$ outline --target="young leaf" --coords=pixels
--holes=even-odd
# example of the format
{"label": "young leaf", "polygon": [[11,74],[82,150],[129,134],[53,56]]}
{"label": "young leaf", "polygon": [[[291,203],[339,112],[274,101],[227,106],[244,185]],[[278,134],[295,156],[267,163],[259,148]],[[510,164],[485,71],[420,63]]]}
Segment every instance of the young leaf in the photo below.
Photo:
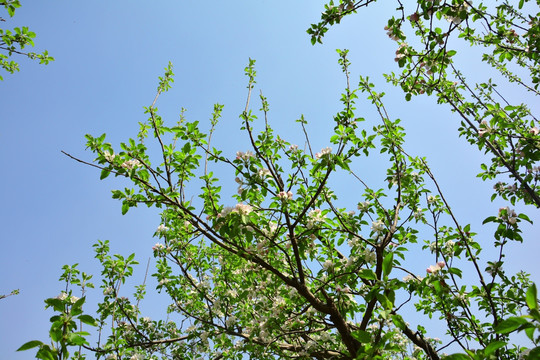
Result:
{"label": "young leaf", "polygon": [[493,341],[485,348],[484,353],[484,354],[486,357],[490,355],[498,349],[505,346],[507,343],[503,341]]}
{"label": "young leaf", "polygon": [[376,276],[374,272],[372,270],[368,269],[360,269],[362,270],[358,271],[358,275],[361,279],[370,280],[376,280]]}
{"label": "young leaf", "polygon": [[442,358],[444,360],[469,360],[471,359],[468,355],[460,353],[456,353]]}
{"label": "young leaf", "polygon": [[22,351],[26,350],[43,345],[42,341],[34,340],[32,341],[30,341],[24,344],[15,351]]}
{"label": "young leaf", "polygon": [[97,326],[97,322],[96,321],[92,316],[88,315],[80,315],[78,318],[79,320],[85,324],[93,326]]}
{"label": "young leaf", "polygon": [[537,296],[537,292],[536,285],[533,283],[528,289],[526,295],[526,303],[530,310],[538,310]]}
{"label": "young leaf", "polygon": [[517,329],[524,324],[527,323],[527,320],[523,318],[519,317],[510,317],[497,325],[494,330],[498,333],[502,334],[506,334],[516,330]]}
{"label": "young leaf", "polygon": [[104,169],[101,171],[100,180],[102,180],[106,178],[110,175],[110,172],[108,170]]}
{"label": "young leaf", "polygon": [[393,253],[388,253],[385,257],[382,265],[383,273],[385,277],[389,275],[392,269],[393,261]]}

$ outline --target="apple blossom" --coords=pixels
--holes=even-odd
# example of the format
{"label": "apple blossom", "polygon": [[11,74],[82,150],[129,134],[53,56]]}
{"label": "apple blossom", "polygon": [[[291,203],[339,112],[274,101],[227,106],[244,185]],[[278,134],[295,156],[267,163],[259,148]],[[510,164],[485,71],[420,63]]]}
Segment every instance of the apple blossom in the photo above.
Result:
{"label": "apple blossom", "polygon": [[370,203],[369,201],[365,201],[357,204],[357,209],[363,212],[367,211],[369,209]]}
{"label": "apple blossom", "polygon": [[131,159],[127,161],[126,161],[123,163],[122,163],[121,167],[126,169],[128,170],[132,170],[137,167],[141,166],[141,164],[139,160],[135,159]]}
{"label": "apple blossom", "polygon": [[385,226],[382,220],[377,220],[376,222],[372,222],[372,227],[371,227],[375,232],[379,233],[384,230]]}
{"label": "apple blossom", "polygon": [[160,224],[157,229],[156,232],[159,233],[163,233],[169,230],[164,224]]}
{"label": "apple blossom", "polygon": [[324,148],[319,152],[315,154],[315,156],[318,160],[319,159],[323,157],[328,156],[330,153],[331,155],[332,149],[329,147],[325,147],[327,148]]}
{"label": "apple blossom", "polygon": [[244,152],[238,151],[236,154],[236,159],[242,160],[246,161],[254,157],[254,153],[252,151],[248,151]]}
{"label": "apple blossom", "polygon": [[258,176],[262,179],[266,178],[267,177],[271,176],[271,174],[270,170],[266,169],[267,168],[263,168],[258,170]]}
{"label": "apple blossom", "polygon": [[104,154],[103,154],[106,160],[111,163],[113,162],[115,157],[116,157],[116,154],[112,153],[108,152],[110,151],[105,151]]}
{"label": "apple blossom", "polygon": [[280,193],[279,191],[278,197],[283,201],[292,200],[293,196],[293,193],[290,191],[284,192],[286,191],[281,191]]}

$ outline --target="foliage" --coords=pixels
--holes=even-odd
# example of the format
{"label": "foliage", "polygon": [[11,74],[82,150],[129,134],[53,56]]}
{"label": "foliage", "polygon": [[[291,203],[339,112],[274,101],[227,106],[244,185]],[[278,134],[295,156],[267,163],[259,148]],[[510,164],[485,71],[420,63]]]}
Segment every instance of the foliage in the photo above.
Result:
{"label": "foliage", "polygon": [[[146,295],[146,283],[138,286],[129,298],[124,287],[136,264],[135,256],[110,255],[108,241],[95,244],[96,257],[102,265],[102,300],[94,317],[81,311],[90,277],[84,273],[80,281],[76,267],[64,267],[65,292],[45,303],[57,313],[51,320],[51,346],[35,340],[24,344],[19,351],[37,347],[41,359],[67,359],[70,347],[78,347],[72,358],[84,358],[82,347],[99,358],[116,359],[241,359],[245,357],[260,359],[288,358],[303,359],[537,359],[540,351],[540,319],[536,287],[524,273],[508,274],[504,269],[507,244],[523,241],[521,227],[529,218],[507,206],[496,211],[486,210],[483,232],[493,229],[492,243],[478,241],[473,225],[460,223],[425,158],[407,153],[404,127],[385,110],[384,97],[366,77],[361,77],[358,87],[351,87],[347,50],[337,51],[346,85],[341,98],[342,108],[334,117],[334,128],[327,140],[328,146],[315,153],[310,142],[308,121],[302,116],[296,124],[305,136],[303,147],[274,133],[268,120],[269,104],[261,92],[259,113],[251,110],[251,98],[256,82],[255,61],[250,59],[245,71],[248,81],[246,106],[239,119],[250,148],[231,157],[211,144],[224,106],[216,104],[207,129],[197,121],[190,122],[182,115],[177,123],[169,126],[159,115],[155,101],[172,86],[173,72],[170,63],[159,83],[155,100],[145,111],[148,117],[135,137],[115,148],[105,137],[87,135],[87,146],[97,155],[92,165],[101,169],[101,180],[113,175],[128,178],[134,187],[113,191],[113,198],[121,200],[123,215],[140,204],[162,208],[161,223],[154,234],[161,240],[154,247],[156,288],[170,298],[166,320],[154,320],[142,316],[140,303]],[[539,206],[536,179],[538,134],[536,121],[526,106],[502,106],[493,98],[494,86],[478,86],[475,93],[453,65],[446,40],[454,33],[475,44],[484,44],[498,55],[507,39],[489,32],[480,38],[469,24],[479,20],[496,29],[514,26],[504,20],[519,10],[509,5],[498,8],[492,17],[484,14],[485,8],[458,0],[451,2],[419,0],[411,23],[418,38],[430,45],[421,51],[400,42],[397,59],[405,73],[387,77],[410,95],[435,94],[440,102],[449,104],[462,117],[462,136],[494,157],[481,176],[484,180],[507,175],[517,189],[497,187],[493,196]],[[339,5],[328,4],[321,23],[309,29],[317,42],[331,24],[375,1],[341,1]],[[379,120],[364,121],[355,107],[361,93],[377,109]],[[405,15],[388,22],[389,35],[402,42]],[[386,171],[369,178],[365,177],[365,160],[375,158]],[[335,179],[349,179],[357,185],[343,194],[332,185]],[[81,324],[97,326],[98,340],[91,346]],[[523,331],[530,344],[527,348],[514,345],[514,334]],[[497,57],[498,70],[517,57],[517,50],[511,50],[512,56]],[[443,16],[451,20],[446,36],[436,29]],[[233,176],[239,191],[230,200],[225,197]],[[232,171],[219,179],[216,170],[224,164]],[[414,270],[419,259],[426,262],[425,275]],[[535,93],[535,70],[526,67],[534,84],[525,88]],[[534,64],[536,57],[522,50],[522,60]],[[81,299],[70,300],[76,288],[83,290]],[[451,86],[453,75],[461,82]]]}
{"label": "foliage", "polygon": [[[25,26],[21,27],[16,27],[12,30],[6,29],[0,29],[0,67],[9,73],[13,73],[20,70],[17,62],[11,59],[12,54],[17,54],[26,56],[31,59],[38,59],[40,64],[48,64],[49,62],[54,60],[54,58],[50,56],[46,50],[41,54],[30,52],[24,52],[22,51],[27,45],[34,46],[34,39],[36,36],[35,32],[30,31],[28,27]],[[19,0],[5,0],[0,1],[0,5],[8,13],[9,17],[13,17],[16,9],[20,7],[21,5]],[[7,20],[0,16],[0,21],[5,22]],[[0,80],[3,80],[2,76],[0,76]]]}
{"label": "foliage", "polygon": [[17,295],[19,294],[19,290],[17,289],[10,291],[10,294],[6,295],[0,295],[0,300],[3,299],[4,299],[10,296]]}
{"label": "foliage", "polygon": [[[522,0],[515,5],[508,1],[500,1],[475,4],[465,0],[423,0],[404,2],[397,0],[396,5],[396,14],[387,20],[384,29],[397,46],[395,60],[402,70],[400,74],[391,73],[386,75],[387,80],[403,90],[407,100],[422,94],[436,96],[438,103],[447,104],[461,119],[460,134],[480,150],[492,156],[491,162],[483,165],[479,176],[485,179],[499,179],[494,197],[498,195],[514,204],[519,200],[540,207],[538,192],[540,150],[538,121],[527,104],[511,102],[522,101],[524,97],[519,97],[515,100],[507,97],[514,92],[534,98],[539,95],[540,75],[540,25],[538,9],[539,1],[533,2]],[[330,25],[341,22],[342,18],[357,12],[370,5],[375,6],[376,0],[340,0],[338,5],[331,2],[327,5],[319,23],[314,25],[308,30],[312,43],[321,42]],[[500,74],[500,81],[494,82],[490,79],[469,81],[459,66],[479,55],[478,67],[482,62],[487,65],[483,72],[487,74],[495,70]],[[466,52],[465,58],[459,58],[457,49],[471,45],[476,52]]]}

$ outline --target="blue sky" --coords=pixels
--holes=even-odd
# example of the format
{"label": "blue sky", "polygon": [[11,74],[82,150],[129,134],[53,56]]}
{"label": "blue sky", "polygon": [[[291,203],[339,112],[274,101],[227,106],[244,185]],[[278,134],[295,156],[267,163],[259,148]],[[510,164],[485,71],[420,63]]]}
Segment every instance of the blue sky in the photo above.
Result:
{"label": "blue sky", "polygon": [[[214,143],[230,155],[248,147],[238,139],[239,116],[245,104],[246,82],[243,72],[249,57],[257,60],[257,92],[262,89],[270,104],[270,122],[284,138],[301,139],[294,120],[302,114],[308,120],[315,150],[327,146],[333,115],[340,110],[339,97],[346,83],[337,63],[336,48],[349,48],[353,85],[360,74],[369,76],[379,87],[387,92],[386,103],[391,116],[401,118],[408,134],[406,148],[413,154],[426,155],[462,222],[469,222],[478,227],[485,216],[496,214],[498,207],[509,205],[501,201],[489,202],[492,184],[484,184],[475,177],[483,156],[457,136],[458,120],[446,108],[435,105],[433,99],[419,98],[406,103],[401,92],[384,83],[381,72],[397,70],[393,59],[396,46],[384,33],[386,6],[381,3],[346,19],[327,33],[323,45],[312,46],[305,30],[318,19],[325,1],[231,1],[227,2],[177,1],[103,1],[81,2],[52,1],[24,1],[14,18],[2,23],[3,27],[28,26],[37,33],[35,51],[47,49],[57,60],[45,67],[18,57],[22,71],[13,75],[6,74],[0,85],[0,160],[5,171],[0,181],[2,192],[0,213],[3,250],[0,254],[0,294],[19,288],[22,294],[0,301],[0,349],[12,359],[31,359],[32,352],[12,353],[24,342],[34,339],[46,340],[50,312],[45,312],[43,300],[61,292],[62,284],[57,281],[62,265],[78,263],[81,270],[98,275],[99,269],[93,257],[92,244],[99,240],[111,239],[112,253],[137,253],[137,259],[145,265],[156,239],[151,238],[159,222],[158,212],[144,208],[132,210],[124,217],[120,212],[120,203],[110,198],[110,190],[125,185],[117,179],[99,180],[99,172],[61,155],[61,150],[90,161],[93,155],[85,149],[85,134],[108,134],[109,142],[116,144],[136,135],[138,121],[144,121],[143,106],[150,105],[155,95],[157,80],[170,60],[174,64],[175,80],[173,89],[161,97],[158,103],[161,115],[173,123],[184,106],[188,120],[208,121],[215,102],[226,104]],[[525,245],[511,247],[509,270],[523,270],[533,273],[533,279],[539,280],[534,255],[538,253],[538,235],[528,226]],[[373,123],[378,122],[374,109],[360,96],[357,113]],[[145,272],[142,265],[136,276],[141,281]],[[528,211],[533,219],[539,220],[538,212]]]}

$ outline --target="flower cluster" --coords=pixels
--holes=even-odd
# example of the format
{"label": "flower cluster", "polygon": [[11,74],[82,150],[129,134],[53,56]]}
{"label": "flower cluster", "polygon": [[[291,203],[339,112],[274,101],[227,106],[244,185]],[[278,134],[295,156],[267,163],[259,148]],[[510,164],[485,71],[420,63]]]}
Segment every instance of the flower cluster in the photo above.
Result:
{"label": "flower cluster", "polygon": [[218,217],[225,217],[230,214],[233,213],[237,213],[242,215],[246,215],[252,212],[253,211],[253,207],[251,205],[239,203],[240,204],[235,205],[235,207],[225,207],[218,215]]}
{"label": "flower cluster", "polygon": [[469,7],[468,6],[464,1],[463,5],[458,8],[454,8],[455,14],[456,15],[450,15],[446,16],[447,20],[455,25],[458,25],[464,20],[458,15]]}
{"label": "flower cluster", "polygon": [[317,209],[310,211],[308,215],[307,228],[311,229],[315,225],[319,223],[324,222],[325,216],[320,209]]}
{"label": "flower cluster", "polygon": [[156,230],[157,233],[160,234],[165,232],[169,230],[165,225],[161,224],[160,224]]}
{"label": "flower cluster", "polygon": [[491,133],[493,130],[489,125],[487,121],[486,120],[482,120],[478,131],[478,135],[481,137],[485,136],[487,134]]}
{"label": "flower cluster", "polygon": [[411,274],[409,274],[402,278],[403,281],[408,283],[409,282],[415,282],[422,281],[423,279],[422,277],[418,277]]}
{"label": "flower cluster", "polygon": [[[390,28],[389,26],[385,26],[384,29],[385,30],[387,31],[387,36],[388,34],[389,38],[395,41],[397,41],[401,38],[398,36],[399,35],[394,33],[394,28]],[[399,29],[396,30],[399,32]]]}
{"label": "flower cluster", "polygon": [[263,168],[262,168],[258,170],[258,174],[259,178],[264,179],[272,175],[269,169]]}
{"label": "flower cluster", "polygon": [[418,207],[416,210],[415,212],[414,210],[413,217],[417,220],[419,220],[423,218],[423,212],[422,208]]}
{"label": "flower cluster", "polygon": [[[448,256],[452,257],[453,255],[455,242],[452,240],[448,240],[447,242],[443,244],[439,244],[438,250],[440,251],[447,256]],[[429,246],[430,251],[433,253],[437,250],[437,244],[436,242],[432,242]]]}
{"label": "flower cluster", "polygon": [[503,207],[499,209],[498,218],[506,222],[511,225],[515,225],[517,221],[517,215],[514,210],[509,208],[510,207]]}
{"label": "flower cluster", "polygon": [[383,231],[384,229],[384,224],[382,220],[379,220],[375,222],[372,222],[372,226],[371,229],[376,232],[379,233]]}
{"label": "flower cluster", "polygon": [[250,158],[254,158],[254,154],[252,151],[248,151],[244,152],[238,151],[236,154],[236,159],[241,160],[239,159],[246,161],[250,159]]}
{"label": "flower cluster", "polygon": [[139,160],[135,159],[131,159],[127,161],[126,161],[123,163],[122,163],[121,167],[127,170],[132,170],[137,167],[141,166],[141,162]]}
{"label": "flower cluster", "polygon": [[361,255],[362,256],[363,256],[365,262],[370,265],[374,265],[376,262],[376,253],[373,251],[368,250],[370,249],[364,249]]}
{"label": "flower cluster", "polygon": [[408,45],[406,42],[402,42],[404,43],[401,43],[395,53],[396,55],[394,60],[396,61],[394,62],[399,62],[400,60],[408,55]]}
{"label": "flower cluster", "polygon": [[244,185],[245,185],[244,181],[241,178],[237,177],[236,176],[235,181],[238,185],[239,183],[237,191],[238,194],[242,194],[242,193],[245,189]]}
{"label": "flower cluster", "polygon": [[332,150],[330,147],[326,147],[322,149],[321,150],[321,151],[315,154],[315,157],[318,159],[322,158],[331,154]]}
{"label": "flower cluster", "polygon": [[105,151],[103,155],[108,162],[112,163],[114,159],[116,157],[116,153],[115,155],[113,151],[112,155],[109,151]]}
{"label": "flower cluster", "polygon": [[286,192],[284,191],[280,191],[278,195],[279,199],[283,201],[292,200],[293,196],[293,193],[290,191]]}
{"label": "flower cluster", "polygon": [[365,202],[358,203],[357,208],[359,210],[362,212],[364,212],[368,210],[370,205],[370,202],[368,201],[363,201]]}
{"label": "flower cluster", "polygon": [[426,272],[431,274],[435,274],[444,268],[446,265],[444,261],[440,261],[435,265],[430,265],[426,270]]}
{"label": "flower cluster", "polygon": [[326,260],[322,265],[323,269],[328,271],[328,270],[332,269],[334,265],[332,261],[332,260],[328,259],[330,260]]}
{"label": "flower cluster", "polygon": [[152,248],[153,251],[161,251],[165,249],[165,246],[164,245],[160,243],[156,243]]}

